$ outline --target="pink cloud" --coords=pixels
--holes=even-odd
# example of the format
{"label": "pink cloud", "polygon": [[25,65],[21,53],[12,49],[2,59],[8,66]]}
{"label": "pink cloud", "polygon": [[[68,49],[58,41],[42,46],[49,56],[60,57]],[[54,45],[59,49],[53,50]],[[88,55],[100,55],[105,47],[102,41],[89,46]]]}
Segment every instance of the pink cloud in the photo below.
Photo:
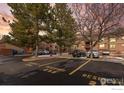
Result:
{"label": "pink cloud", "polygon": [[14,18],[11,13],[10,10],[10,8],[7,4],[3,3],[4,4],[0,4],[0,34],[5,35],[3,34],[8,34],[11,30],[9,24],[7,22],[3,21],[2,17],[3,19],[3,17],[7,20],[8,20],[12,21]]}

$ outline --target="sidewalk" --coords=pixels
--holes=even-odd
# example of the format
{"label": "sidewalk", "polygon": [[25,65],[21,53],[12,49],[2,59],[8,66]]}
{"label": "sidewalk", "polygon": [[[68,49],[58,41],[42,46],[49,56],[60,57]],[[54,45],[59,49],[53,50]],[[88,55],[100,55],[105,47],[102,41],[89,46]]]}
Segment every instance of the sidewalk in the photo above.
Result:
{"label": "sidewalk", "polygon": [[102,59],[103,61],[115,63],[119,63],[123,65],[124,65],[124,58],[122,57],[115,57],[109,56],[107,57]]}
{"label": "sidewalk", "polygon": [[39,57],[31,56],[33,57],[28,57],[21,60],[25,62],[26,62],[30,61],[28,62],[32,61],[36,61],[44,59],[50,59],[55,57],[51,56],[53,57],[49,56],[39,56],[41,57],[37,56]]}
{"label": "sidewalk", "polygon": [[59,56],[59,58],[63,58],[76,59],[83,59],[88,60],[92,59],[90,60],[97,61],[102,61],[114,63],[119,63],[123,65],[124,65],[124,57],[120,57],[110,56],[101,56],[98,58],[93,58],[91,59],[92,58],[83,57],[75,58],[70,55],[66,56],[68,55],[63,55],[65,56]]}
{"label": "sidewalk", "polygon": [[[51,55],[40,55],[37,57],[34,56],[25,58],[22,60],[26,62],[31,61],[36,61],[44,59],[50,59],[55,58],[59,58],[72,59],[84,59],[89,60],[91,58],[83,57],[72,57],[74,56],[67,54],[69,53],[63,53],[61,56],[60,54],[49,56]],[[94,59],[94,58],[91,60],[101,60],[101,58],[99,59]]]}
{"label": "sidewalk", "polygon": [[22,61],[26,62],[31,61],[36,61],[44,59],[48,59],[57,58],[72,58],[72,56],[70,55],[67,54],[69,53],[63,53],[62,55],[58,54],[54,55],[50,56],[52,55],[40,55],[37,57],[33,56],[29,57],[23,59]]}

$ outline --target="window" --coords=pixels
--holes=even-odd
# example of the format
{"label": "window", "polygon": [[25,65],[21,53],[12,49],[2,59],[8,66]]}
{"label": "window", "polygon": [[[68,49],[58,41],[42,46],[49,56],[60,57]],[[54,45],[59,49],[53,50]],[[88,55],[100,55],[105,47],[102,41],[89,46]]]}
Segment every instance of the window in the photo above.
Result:
{"label": "window", "polygon": [[105,46],[105,44],[100,44],[99,46],[100,48],[104,48]]}
{"label": "window", "polygon": [[117,46],[114,44],[110,44],[110,48],[115,48]]}
{"label": "window", "polygon": [[116,38],[110,38],[110,42],[116,42]]}

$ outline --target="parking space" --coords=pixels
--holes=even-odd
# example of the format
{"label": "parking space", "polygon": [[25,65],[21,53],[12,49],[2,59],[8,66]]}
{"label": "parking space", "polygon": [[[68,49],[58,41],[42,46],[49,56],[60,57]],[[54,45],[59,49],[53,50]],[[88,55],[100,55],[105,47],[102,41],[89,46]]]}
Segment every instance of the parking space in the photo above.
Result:
{"label": "parking space", "polygon": [[75,73],[81,68],[90,62],[89,60],[75,59],[71,59],[64,61],[52,62],[47,64],[43,64],[39,66],[40,71],[43,71],[51,74],[62,73],[66,73],[67,75],[71,75]]}
{"label": "parking space", "polygon": [[56,67],[48,66],[46,66],[41,69],[40,70],[50,73],[55,74],[56,73],[63,72],[67,71],[65,69],[61,69]]}
{"label": "parking space", "polygon": [[[96,71],[98,72],[99,70],[103,71],[103,72],[108,70],[108,71],[112,72],[112,71],[117,73],[118,71],[122,72],[123,70],[122,68],[124,67],[120,65],[122,64],[119,64],[119,61],[118,64],[114,64],[114,63],[98,59],[91,59],[93,60],[87,59],[88,60],[84,59],[67,59],[69,60],[65,59],[67,60],[59,61],[50,62],[43,64],[32,62],[30,62],[24,65],[31,66],[38,66],[38,68],[42,70],[42,69],[46,69],[43,71],[47,71],[47,69],[50,69],[50,71],[47,72],[52,72],[51,69],[48,67],[62,69],[67,70],[65,71],[69,73],[69,75],[71,75],[75,73],[79,70],[81,69],[85,71],[86,70],[88,70],[92,72]],[[109,67],[110,65],[114,65],[110,67]]]}
{"label": "parking space", "polygon": [[[88,84],[92,85],[101,84],[100,81],[103,78],[116,78],[124,77],[124,67],[122,64],[109,62],[103,61],[98,60],[100,59],[92,59],[90,60],[86,58],[72,58],[74,59],[68,58],[61,58],[45,59],[37,61],[31,62],[22,62],[20,59],[16,58],[12,59],[8,57],[8,60],[10,60],[10,62],[3,65],[0,65],[0,71],[5,73],[4,74],[4,75],[8,75],[11,73],[14,77],[18,78],[19,82],[18,84]],[[16,83],[18,82],[13,80],[13,81],[11,82]],[[12,61],[14,62],[11,63],[11,60]],[[5,60],[4,58],[3,60]],[[113,82],[112,84],[114,84]],[[1,58],[2,60],[2,57]],[[7,60],[7,57],[6,58]],[[18,61],[19,60],[21,61]]]}
{"label": "parking space", "polygon": [[120,64],[103,61],[95,60],[87,60],[73,59],[69,59],[71,60],[55,63],[53,63],[45,65],[43,64],[40,68],[41,71],[43,71],[54,74],[57,73],[61,73],[63,72],[69,75],[77,75],[77,73],[82,74],[86,74],[84,73],[85,71],[90,72],[96,74],[100,75],[98,76],[101,77],[99,76],[106,77],[116,77],[121,78],[119,77],[124,77],[124,66]]}

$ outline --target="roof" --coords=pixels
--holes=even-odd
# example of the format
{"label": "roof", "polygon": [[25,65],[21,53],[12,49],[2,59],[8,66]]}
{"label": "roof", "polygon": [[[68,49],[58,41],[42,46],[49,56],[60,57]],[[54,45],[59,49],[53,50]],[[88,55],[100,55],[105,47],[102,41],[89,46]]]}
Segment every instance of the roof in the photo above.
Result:
{"label": "roof", "polygon": [[5,48],[9,49],[22,50],[24,49],[17,46],[7,43],[0,41],[0,44],[4,44],[5,46]]}

